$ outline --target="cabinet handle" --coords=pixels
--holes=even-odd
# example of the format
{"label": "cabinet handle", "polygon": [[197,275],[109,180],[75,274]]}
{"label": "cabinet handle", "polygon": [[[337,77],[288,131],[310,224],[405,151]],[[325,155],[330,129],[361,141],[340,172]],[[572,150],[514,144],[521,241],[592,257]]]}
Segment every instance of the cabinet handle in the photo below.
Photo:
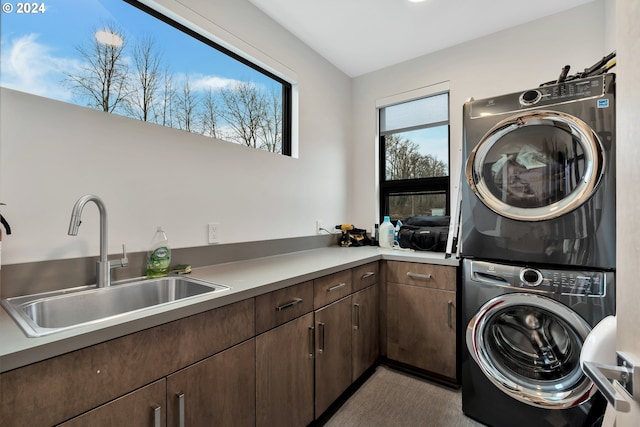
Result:
{"label": "cabinet handle", "polygon": [[152,406],[154,422],[154,427],[162,427],[161,408],[159,405],[154,405]]}
{"label": "cabinet handle", "polygon": [[422,274],[410,272],[407,272],[406,275],[411,278],[413,279],[424,280],[430,280],[432,279],[432,275],[430,274]]}
{"label": "cabinet handle", "polygon": [[346,286],[348,284],[344,282],[342,283],[340,283],[329,288],[328,288],[327,292],[332,292],[336,290],[340,289]]}
{"label": "cabinet handle", "polygon": [[308,355],[309,359],[313,359],[314,357],[315,337],[315,327],[311,326],[307,329],[309,329],[309,351]]}
{"label": "cabinet handle", "polygon": [[453,303],[450,299],[448,302],[448,327],[451,328],[453,327],[452,320]]}
{"label": "cabinet handle", "polygon": [[357,304],[353,304],[354,312],[354,318],[355,320],[353,328],[354,330],[358,330],[359,329],[360,319],[359,315],[360,309],[360,305],[356,303]]}
{"label": "cabinet handle", "polygon": [[178,423],[179,427],[184,427],[185,425],[185,397],[184,393],[179,393],[177,394],[178,400],[178,405],[179,409],[178,414],[179,421]]}
{"label": "cabinet handle", "polygon": [[286,309],[297,305],[301,303],[302,303],[303,300],[300,298],[294,298],[293,300],[289,302],[282,305],[276,307],[276,311],[281,311]]}
{"label": "cabinet handle", "polygon": [[366,272],[361,276],[361,280],[363,280],[373,276],[375,276],[375,272]]}
{"label": "cabinet handle", "polygon": [[325,324],[321,322],[318,323],[319,331],[319,338],[320,344],[318,349],[318,353],[321,354],[324,352],[325,338]]}

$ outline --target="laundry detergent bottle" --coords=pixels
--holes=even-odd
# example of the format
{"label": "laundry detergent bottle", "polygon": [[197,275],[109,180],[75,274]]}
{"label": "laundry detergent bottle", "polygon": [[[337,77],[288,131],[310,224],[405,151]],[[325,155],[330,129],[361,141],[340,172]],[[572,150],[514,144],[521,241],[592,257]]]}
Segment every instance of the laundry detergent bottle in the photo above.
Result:
{"label": "laundry detergent bottle", "polygon": [[393,225],[390,221],[390,216],[384,216],[384,221],[379,227],[379,246],[382,248],[393,248],[395,229]]}
{"label": "laundry detergent bottle", "polygon": [[146,273],[147,277],[152,278],[167,276],[169,272],[171,259],[171,252],[167,237],[161,226],[158,226],[155,234],[151,242],[150,248],[147,257],[147,262]]}

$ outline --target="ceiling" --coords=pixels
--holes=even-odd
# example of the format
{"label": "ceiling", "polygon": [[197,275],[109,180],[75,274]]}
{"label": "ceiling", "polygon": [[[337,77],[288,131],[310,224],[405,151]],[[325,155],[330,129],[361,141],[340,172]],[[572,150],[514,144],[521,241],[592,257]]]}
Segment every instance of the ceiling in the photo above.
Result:
{"label": "ceiling", "polygon": [[595,0],[426,0],[420,3],[413,3],[408,0],[248,0],[349,76],[354,77],[496,32],[587,3]]}

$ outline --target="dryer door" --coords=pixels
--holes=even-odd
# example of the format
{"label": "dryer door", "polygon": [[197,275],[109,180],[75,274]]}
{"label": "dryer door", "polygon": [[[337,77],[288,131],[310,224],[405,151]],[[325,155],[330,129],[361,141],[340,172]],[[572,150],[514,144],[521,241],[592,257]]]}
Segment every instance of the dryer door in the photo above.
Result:
{"label": "dryer door", "polygon": [[558,217],[577,208],[590,198],[597,188],[604,172],[605,154],[597,134],[582,120],[564,113],[551,111],[536,111],[525,115],[513,116],[500,122],[487,132],[469,155],[466,166],[466,177],[471,188],[486,206],[503,217],[523,221],[541,221]]}
{"label": "dryer door", "polygon": [[486,303],[471,320],[467,329],[466,341],[470,354],[490,381],[506,394],[529,405],[550,409],[564,409],[584,403],[595,393],[596,389],[580,368],[580,355],[582,346],[591,328],[581,317],[568,307],[544,296],[526,293],[511,293],[494,298]]}

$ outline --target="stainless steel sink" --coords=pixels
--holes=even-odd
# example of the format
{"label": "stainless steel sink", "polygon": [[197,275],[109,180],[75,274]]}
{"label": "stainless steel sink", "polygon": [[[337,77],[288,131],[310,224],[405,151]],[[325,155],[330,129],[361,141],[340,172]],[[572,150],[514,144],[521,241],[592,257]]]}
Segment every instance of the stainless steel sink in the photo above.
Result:
{"label": "stainless steel sink", "polygon": [[28,336],[37,337],[85,325],[104,321],[155,307],[167,305],[203,294],[228,290],[228,287],[182,276],[171,276],[162,278],[137,280],[102,288],[88,286],[46,293],[3,299],[1,303]]}

